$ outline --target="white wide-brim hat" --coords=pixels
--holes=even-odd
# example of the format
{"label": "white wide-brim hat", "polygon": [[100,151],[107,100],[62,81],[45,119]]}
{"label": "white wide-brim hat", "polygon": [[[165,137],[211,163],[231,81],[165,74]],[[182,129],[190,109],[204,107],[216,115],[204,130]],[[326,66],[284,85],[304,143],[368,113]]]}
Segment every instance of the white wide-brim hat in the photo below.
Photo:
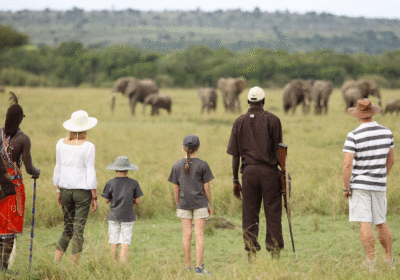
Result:
{"label": "white wide-brim hat", "polygon": [[128,170],[138,170],[138,166],[130,163],[128,157],[124,156],[118,156],[113,163],[107,166],[106,169],[109,170],[123,171]]}
{"label": "white wide-brim hat", "polygon": [[66,121],[63,123],[63,127],[67,130],[73,132],[81,132],[86,131],[92,128],[97,125],[97,119],[92,117],[89,117],[87,112],[82,110],[80,110],[75,112],[71,115],[71,119]]}

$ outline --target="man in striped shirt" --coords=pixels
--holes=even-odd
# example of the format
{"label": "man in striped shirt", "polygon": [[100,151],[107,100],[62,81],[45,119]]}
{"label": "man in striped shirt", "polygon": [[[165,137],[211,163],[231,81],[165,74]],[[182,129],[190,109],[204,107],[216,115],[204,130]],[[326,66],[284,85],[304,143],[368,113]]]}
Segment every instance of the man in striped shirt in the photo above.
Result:
{"label": "man in striped shirt", "polygon": [[387,175],[394,163],[394,143],[392,131],[372,120],[372,116],[380,112],[381,108],[375,105],[372,105],[369,99],[360,99],[357,103],[357,107],[349,108],[348,113],[359,120],[360,126],[356,129],[348,134],[345,142],[343,151],[345,154],[342,173],[344,186],[343,190],[345,199],[349,199],[349,221],[360,222],[360,236],[367,258],[364,264],[372,271],[375,263],[374,246],[375,241],[371,225],[372,223],[376,226],[378,233],[378,238],[385,250],[387,257],[388,264],[395,269],[392,257],[392,238],[391,231],[386,222],[387,203],[386,202],[386,189]]}

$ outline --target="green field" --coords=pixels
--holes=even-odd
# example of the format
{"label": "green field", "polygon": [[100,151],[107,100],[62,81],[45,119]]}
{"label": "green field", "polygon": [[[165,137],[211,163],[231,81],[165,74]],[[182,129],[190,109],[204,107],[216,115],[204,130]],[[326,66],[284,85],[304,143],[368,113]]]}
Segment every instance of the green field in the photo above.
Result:
{"label": "green field", "polygon": [[[214,216],[225,217],[240,225],[240,202],[233,197],[231,183],[231,157],[225,153],[232,124],[238,115],[226,114],[219,95],[217,113],[200,115],[200,102],[196,90],[166,89],[160,92],[171,95],[173,103],[171,116],[164,111],[158,116],[150,117],[150,107],[143,116],[141,103],[136,107],[136,117],[131,117],[127,97],[117,96],[116,112],[110,113],[109,89],[12,88],[19,96],[26,116],[20,128],[31,137],[33,164],[41,169],[41,176],[37,182],[35,247],[32,275],[38,275],[42,279],[166,279],[192,278],[181,271],[184,263],[180,247],[181,231],[179,219],[174,217],[173,187],[167,180],[173,163],[184,156],[181,150],[182,140],[185,135],[192,133],[200,137],[201,147],[198,157],[208,162],[216,178],[211,182]],[[347,133],[358,126],[357,120],[344,113],[344,104],[339,90],[335,89],[331,97],[328,116],[302,115],[299,107],[295,115],[283,115],[281,90],[267,90],[265,109],[275,113],[282,121],[284,142],[288,145],[288,165],[293,181],[292,190],[293,222],[297,251],[296,255],[290,252],[290,240],[286,226],[284,235],[286,246],[280,262],[272,262],[267,252],[262,252],[254,265],[248,266],[243,248],[240,228],[233,230],[207,229],[205,263],[212,272],[215,279],[364,279],[370,274],[359,268],[363,255],[357,227],[347,221],[348,202],[342,197],[342,183],[341,170],[343,158],[342,148]],[[61,123],[70,118],[72,112],[80,109],[86,110],[90,115],[99,119],[98,125],[88,133],[88,138],[96,147],[96,168],[98,183],[98,192],[101,193],[106,182],[114,176],[113,172],[104,168],[120,155],[125,155],[139,167],[139,171],[128,174],[138,180],[144,193],[141,205],[137,208],[138,220],[134,228],[134,238],[138,238],[131,247],[131,264],[125,267],[114,265],[108,258],[107,227],[106,218],[109,207],[101,200],[99,204],[99,210],[91,216],[85,234],[84,250],[80,266],[76,269],[71,267],[69,251],[61,264],[55,266],[52,262],[55,245],[62,230],[62,214],[56,200],[56,192],[51,180],[55,162],[55,146],[58,140],[66,135]],[[388,220],[392,230],[394,242],[394,258],[398,259],[400,247],[397,242],[400,208],[399,165],[395,164],[388,178]],[[21,273],[16,279],[24,279],[28,262],[30,213],[33,180],[25,176],[27,195],[26,226],[24,235],[18,241],[18,255],[13,268]],[[400,136],[398,125],[399,118],[394,115],[377,115],[375,119],[392,130],[396,143]],[[398,274],[386,271],[382,264],[372,277],[378,279],[398,279]],[[400,91],[383,89],[382,93],[384,105],[389,98],[398,98]],[[4,117],[8,106],[8,96],[1,95],[0,110]],[[241,94],[242,111],[247,111],[246,94]],[[379,261],[383,252],[377,244]],[[394,153],[399,154],[397,145]]]}

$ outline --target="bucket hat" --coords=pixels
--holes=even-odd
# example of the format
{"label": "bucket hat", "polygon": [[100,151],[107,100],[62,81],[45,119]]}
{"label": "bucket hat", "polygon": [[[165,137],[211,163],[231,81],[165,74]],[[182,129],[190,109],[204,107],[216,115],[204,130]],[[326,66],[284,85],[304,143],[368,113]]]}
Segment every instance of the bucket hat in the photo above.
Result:
{"label": "bucket hat", "polygon": [[113,163],[107,166],[106,169],[109,170],[123,171],[128,170],[138,170],[138,166],[135,165],[130,163],[129,158],[125,156],[118,156]]}
{"label": "bucket hat", "polygon": [[367,98],[362,98],[364,99],[359,99],[357,102],[357,107],[353,107],[348,109],[348,113],[352,116],[363,119],[364,118],[368,118],[379,113],[382,110],[380,106],[376,105],[372,105],[371,101]]}
{"label": "bucket hat", "polygon": [[97,123],[97,119],[92,117],[89,117],[87,112],[82,110],[80,110],[75,112],[71,114],[71,119],[66,121],[63,123],[63,127],[67,130],[73,132],[81,132],[86,131],[94,127]]}
{"label": "bucket hat", "polygon": [[195,149],[199,147],[200,145],[200,141],[198,136],[192,134],[185,136],[185,137],[183,141],[183,146],[187,149]]}
{"label": "bucket hat", "polygon": [[262,88],[261,88],[257,86],[256,87],[252,87],[249,91],[248,96],[248,101],[251,102],[257,102],[263,100],[265,98],[265,94]]}

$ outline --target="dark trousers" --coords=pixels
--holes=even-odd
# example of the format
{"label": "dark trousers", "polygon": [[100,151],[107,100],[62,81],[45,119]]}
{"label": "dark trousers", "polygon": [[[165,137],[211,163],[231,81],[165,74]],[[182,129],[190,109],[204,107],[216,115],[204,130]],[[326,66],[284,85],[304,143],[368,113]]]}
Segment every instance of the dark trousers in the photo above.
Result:
{"label": "dark trousers", "polygon": [[260,249],[257,241],[259,230],[259,215],[262,201],[263,201],[267,231],[265,243],[268,251],[284,248],[281,219],[282,215],[282,202],[280,180],[280,172],[276,167],[272,167],[260,165],[248,165],[243,169],[242,180],[242,221],[243,235],[246,251],[255,251]]}
{"label": "dark trousers", "polygon": [[64,217],[64,230],[59,240],[57,245],[57,249],[65,252],[72,238],[72,253],[77,254],[81,252],[84,239],[83,235],[85,226],[89,212],[91,204],[92,196],[91,190],[75,189],[66,189],[60,188],[61,192],[61,199],[62,209]]}

